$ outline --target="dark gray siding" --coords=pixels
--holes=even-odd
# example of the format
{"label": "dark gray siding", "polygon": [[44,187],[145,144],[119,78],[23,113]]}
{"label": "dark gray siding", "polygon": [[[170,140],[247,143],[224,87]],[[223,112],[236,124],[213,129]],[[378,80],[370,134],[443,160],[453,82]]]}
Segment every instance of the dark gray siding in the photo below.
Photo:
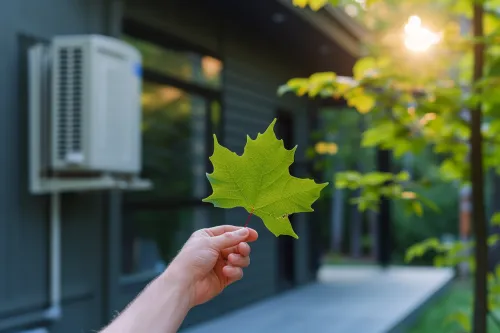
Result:
{"label": "dark gray siding", "polygon": [[[1,2],[0,7],[0,137],[0,326],[4,319],[41,310],[48,305],[48,247],[49,199],[44,196],[33,196],[27,192],[27,130],[26,50],[34,41],[50,39],[53,35],[68,34],[116,34],[121,18],[105,0],[17,0]],[[221,11],[211,7],[194,10],[192,4],[197,0],[169,1],[160,2],[150,0],[128,5],[127,13],[153,26],[219,53],[225,62],[225,80],[223,93],[225,146],[240,153],[244,145],[246,134],[254,135],[265,130],[280,108],[293,112],[296,127],[295,138],[298,145],[296,176],[304,176],[304,149],[308,140],[307,127],[307,101],[293,98],[278,98],[275,93],[278,86],[291,77],[303,75],[298,58],[295,62],[285,51],[278,54],[275,42],[255,33],[251,27],[238,24],[238,20],[230,16],[220,17]],[[142,286],[122,287],[119,283],[119,225],[120,195],[114,195],[111,208],[107,203],[107,194],[65,194],[62,199],[63,213],[63,319],[54,325],[52,332],[86,332],[99,329],[111,316],[112,310],[121,311],[124,301],[131,299]],[[276,293],[277,266],[280,259],[276,253],[277,239],[264,228],[261,222],[254,218],[251,225],[260,232],[260,240],[253,246],[252,267],[248,269],[244,280],[230,287],[220,298],[191,312],[186,324],[192,324]],[[307,214],[301,214],[297,220],[297,232],[301,239],[296,242],[297,282],[302,283],[312,278],[308,271]],[[246,213],[239,209],[226,211],[223,219],[214,223],[244,224]],[[108,221],[108,211],[116,215]],[[154,7],[147,2],[155,3],[163,7]]]}
{"label": "dark gray siding", "polygon": [[[270,52],[259,52],[255,50],[273,50],[257,40],[241,39],[241,35],[228,38],[225,47],[226,88],[224,92],[225,114],[225,143],[228,148],[240,154],[246,141],[246,133],[255,138],[257,133],[265,130],[280,108],[293,112],[296,126],[295,137],[299,147],[296,154],[296,161],[300,163],[304,158],[304,148],[307,141],[307,106],[304,100],[287,100],[276,97],[277,87],[285,82],[294,75],[292,67],[284,65],[281,56]],[[236,285],[223,296],[225,300],[224,307],[229,310],[243,303],[269,296],[276,292],[276,277],[279,259],[277,251],[277,239],[266,229],[258,218],[254,218],[252,225],[259,231],[260,239],[253,247],[252,258],[253,265],[246,272],[245,279]],[[244,223],[247,213],[242,210],[233,209],[226,213],[226,224],[240,224]],[[301,238],[300,243],[308,236],[303,232],[298,231]],[[304,223],[303,216],[299,216],[298,226]],[[243,299],[234,295],[247,295],[248,299]],[[301,269],[299,264],[299,274],[303,274],[306,266]],[[296,254],[302,252],[298,250]]]}
{"label": "dark gray siding", "polygon": [[[106,16],[106,1],[58,0],[18,0],[14,1],[2,1],[0,5],[0,118],[0,314],[0,327],[4,318],[41,310],[48,305],[48,200],[46,196],[34,196],[28,193],[27,174],[27,131],[26,48],[35,39],[45,40],[56,34],[105,33],[110,23]],[[101,254],[103,214],[102,196],[98,194],[64,195],[62,199],[63,248],[62,269],[63,278],[64,316],[51,332],[65,332],[98,329],[101,324]]]}

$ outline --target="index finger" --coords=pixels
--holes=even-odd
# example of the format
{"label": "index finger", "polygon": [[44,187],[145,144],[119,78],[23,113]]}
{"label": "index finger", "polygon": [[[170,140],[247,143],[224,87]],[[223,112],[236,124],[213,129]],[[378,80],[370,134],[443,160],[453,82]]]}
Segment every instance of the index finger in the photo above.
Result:
{"label": "index finger", "polygon": [[[232,232],[243,228],[245,228],[240,226],[226,225],[222,225],[206,229],[212,236],[218,236],[223,234],[227,232]],[[251,228],[247,228],[249,231],[249,235],[245,241],[250,242],[257,240],[258,236],[258,235],[257,231]]]}

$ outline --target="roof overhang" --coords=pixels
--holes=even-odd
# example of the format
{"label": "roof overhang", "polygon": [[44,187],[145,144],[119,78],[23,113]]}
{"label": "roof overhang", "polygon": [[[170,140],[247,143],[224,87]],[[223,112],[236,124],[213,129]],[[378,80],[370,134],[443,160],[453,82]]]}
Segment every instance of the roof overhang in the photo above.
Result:
{"label": "roof overhang", "polygon": [[368,32],[362,26],[349,16],[340,8],[328,5],[317,11],[313,11],[308,8],[300,8],[293,5],[292,0],[276,0],[299,17],[307,22],[317,30],[339,45],[354,58],[358,58],[363,56],[362,42],[367,38]]}
{"label": "roof overhang", "polygon": [[[177,23],[168,21],[169,10],[164,3],[153,0],[144,0],[140,4],[132,0],[128,0],[125,13],[127,18],[140,21],[152,27],[164,29],[176,37],[188,39],[193,36],[196,30],[206,24],[210,26],[207,33],[208,38],[198,40],[194,43],[204,42],[201,46],[220,52],[225,46],[226,37],[220,37],[226,34],[223,29],[232,28],[231,34],[244,39],[253,40],[253,44],[262,46],[251,51],[257,53],[272,52],[283,60],[290,63],[298,76],[323,71],[333,71],[340,75],[351,75],[353,66],[362,53],[362,42],[366,35],[361,26],[345,13],[342,9],[327,6],[316,12],[309,9],[302,9],[294,6],[291,0],[222,0],[211,2],[200,0],[172,0],[168,2],[169,6],[178,10],[190,18],[189,22],[198,22],[195,26],[184,34],[184,28]],[[198,8],[197,12],[191,9]]]}

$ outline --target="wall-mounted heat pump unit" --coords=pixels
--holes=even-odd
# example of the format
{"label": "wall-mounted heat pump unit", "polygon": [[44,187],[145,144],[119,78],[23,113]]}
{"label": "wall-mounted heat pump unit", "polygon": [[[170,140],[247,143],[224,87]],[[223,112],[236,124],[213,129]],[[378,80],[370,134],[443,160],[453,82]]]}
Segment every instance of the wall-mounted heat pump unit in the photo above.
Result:
{"label": "wall-mounted heat pump unit", "polygon": [[74,36],[57,36],[48,44],[38,44],[31,48],[29,58],[30,106],[30,151],[31,187],[34,192],[49,192],[54,191],[119,187],[132,189],[149,187],[148,183],[137,178],[141,170],[141,56],[135,48],[118,39],[97,35],[78,35]]}

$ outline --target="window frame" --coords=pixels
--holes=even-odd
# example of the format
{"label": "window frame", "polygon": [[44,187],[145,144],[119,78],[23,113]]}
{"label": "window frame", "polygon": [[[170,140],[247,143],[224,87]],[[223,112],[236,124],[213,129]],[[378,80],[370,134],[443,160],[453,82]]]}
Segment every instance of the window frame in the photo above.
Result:
{"label": "window frame", "polygon": [[[185,80],[163,73],[146,68],[142,68],[142,81],[151,83],[171,86],[182,90],[189,94],[197,95],[206,101],[205,118],[205,172],[211,172],[212,166],[209,159],[213,151],[213,133],[216,133],[219,143],[224,144],[224,113],[225,109],[222,96],[225,85],[225,63],[223,58],[217,53],[174,36],[130,19],[124,19],[122,35],[146,41],[167,49],[197,53],[204,56],[210,56],[220,61],[223,65],[221,73],[220,87],[205,86],[200,83]],[[143,210],[160,212],[175,209],[203,208],[208,209],[208,218],[211,226],[219,215],[213,212],[208,205],[192,194],[189,198],[140,199],[122,195],[121,211],[124,216]],[[124,273],[120,265],[119,273],[120,279],[120,284],[131,285],[147,281],[158,274],[153,269],[128,273]],[[219,122],[216,129],[212,121],[212,105],[215,101],[219,106]],[[205,197],[209,195],[210,187],[207,182]]]}
{"label": "window frame", "polygon": [[[222,96],[225,82],[224,68],[223,66],[221,78],[221,85],[219,89],[202,85],[198,83],[186,81],[166,74],[160,73],[150,69],[143,68],[142,73],[142,81],[171,86],[182,90],[189,94],[198,95],[206,100],[205,125],[205,171],[210,173],[212,166],[209,160],[213,150],[213,133],[216,133],[219,143],[224,144],[224,108]],[[197,53],[204,55],[210,56],[220,61],[224,64],[224,60],[219,54],[195,44],[190,43],[184,40],[159,30],[142,24],[131,19],[124,19],[124,25],[123,34],[138,39],[142,40],[170,49],[186,51]],[[188,199],[184,198],[180,199],[171,198],[152,201],[150,199],[142,201],[140,200],[124,200],[123,205],[128,209],[136,210],[141,208],[151,210],[162,210],[174,207],[182,208],[207,205],[197,198],[193,197]],[[217,102],[220,107],[220,123],[218,131],[215,130],[211,120],[211,106],[213,102]],[[207,190],[206,196],[210,195]]]}

